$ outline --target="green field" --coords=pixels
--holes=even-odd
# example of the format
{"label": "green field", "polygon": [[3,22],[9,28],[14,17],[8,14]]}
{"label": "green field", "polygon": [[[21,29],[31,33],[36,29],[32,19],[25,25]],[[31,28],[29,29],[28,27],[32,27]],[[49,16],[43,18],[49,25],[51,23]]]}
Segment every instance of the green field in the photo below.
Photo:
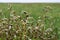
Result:
{"label": "green field", "polygon": [[[27,3],[23,4],[25,3],[19,3],[21,4],[17,3],[13,4],[15,3],[10,4],[12,5],[12,10],[15,10],[17,15],[21,15],[22,10],[23,11],[28,11],[26,12],[30,13],[30,16],[34,17],[35,20],[37,20],[39,16],[44,15],[45,15],[45,12],[43,11],[44,7],[49,6],[52,8],[47,14],[49,16],[50,16],[54,17],[55,23],[54,22],[54,27],[58,28],[58,35],[60,38],[60,3]],[[1,8],[5,17],[9,17],[9,13],[8,8],[9,7],[7,3],[0,3],[0,10]],[[46,27],[48,27],[50,23],[47,21],[46,22]],[[54,19],[49,19],[52,20]],[[59,37],[58,39],[60,39]],[[2,15],[2,17],[3,17],[3,16]]]}

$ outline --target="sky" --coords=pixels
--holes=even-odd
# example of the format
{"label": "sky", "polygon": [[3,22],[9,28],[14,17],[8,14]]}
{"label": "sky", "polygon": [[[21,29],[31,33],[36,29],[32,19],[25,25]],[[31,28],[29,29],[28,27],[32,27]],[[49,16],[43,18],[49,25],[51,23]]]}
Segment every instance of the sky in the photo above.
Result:
{"label": "sky", "polygon": [[0,0],[0,4],[2,2],[11,2],[22,3],[33,3],[38,2],[36,3],[43,2],[49,2],[56,3],[54,2],[59,3],[60,3],[60,0]]}

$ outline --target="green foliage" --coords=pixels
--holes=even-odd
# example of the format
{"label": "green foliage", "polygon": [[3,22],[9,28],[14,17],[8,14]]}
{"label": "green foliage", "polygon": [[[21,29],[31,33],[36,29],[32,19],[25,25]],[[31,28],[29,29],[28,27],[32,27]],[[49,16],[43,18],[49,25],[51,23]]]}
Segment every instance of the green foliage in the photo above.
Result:
{"label": "green foliage", "polygon": [[[34,3],[36,4],[15,4],[17,3],[13,4],[1,4],[0,2],[0,9],[3,9],[1,10],[3,11],[0,10],[0,15],[1,13],[0,18],[0,28],[1,26],[0,31],[0,36],[1,34],[0,39],[1,40],[7,39],[5,40],[7,40],[8,37],[8,40],[13,40],[11,39],[16,40],[29,40],[27,39],[32,40],[56,40],[60,39],[59,37],[60,35],[59,34],[60,30],[59,32],[60,28],[59,30],[60,26],[59,28],[60,24],[60,20],[59,22],[60,18],[60,13],[59,15],[60,11],[59,12],[60,8],[60,4],[43,4],[45,3],[39,4]],[[41,18],[38,18],[39,17]]]}

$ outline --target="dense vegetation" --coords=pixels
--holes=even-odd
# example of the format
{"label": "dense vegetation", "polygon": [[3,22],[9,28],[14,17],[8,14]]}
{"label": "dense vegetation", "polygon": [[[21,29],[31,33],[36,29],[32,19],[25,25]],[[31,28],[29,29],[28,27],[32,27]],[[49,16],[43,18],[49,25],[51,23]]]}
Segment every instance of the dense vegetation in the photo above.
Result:
{"label": "dense vegetation", "polygon": [[60,13],[59,15],[60,11],[60,4],[43,4],[45,3],[41,4],[1,4],[0,2],[0,39],[3,40],[59,40],[60,34],[60,26],[59,28],[60,24]]}

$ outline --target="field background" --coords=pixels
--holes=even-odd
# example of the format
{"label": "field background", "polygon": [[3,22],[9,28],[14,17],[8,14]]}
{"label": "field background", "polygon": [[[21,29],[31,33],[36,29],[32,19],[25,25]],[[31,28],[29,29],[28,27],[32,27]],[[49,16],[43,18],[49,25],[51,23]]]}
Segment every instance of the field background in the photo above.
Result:
{"label": "field background", "polygon": [[[41,3],[37,4],[39,3],[35,3],[31,4],[33,3],[27,4],[28,3],[23,4],[25,3],[21,4],[22,3],[18,4],[20,3],[15,4],[17,3],[13,4],[12,5],[12,9],[15,10],[18,15],[22,14],[21,13],[21,11],[25,10],[26,11],[29,13],[31,13],[31,17],[32,15],[36,20],[38,16],[43,15],[44,15],[44,13],[43,8],[47,6],[51,6],[52,8],[52,10],[47,14],[50,16],[51,16],[55,17],[56,23],[55,22],[55,27],[59,28],[58,29],[58,33],[60,37],[60,4],[58,3],[52,3],[54,4],[50,3]],[[8,17],[9,13],[8,15],[8,9],[7,8],[9,7],[7,3],[0,3],[0,9],[2,9],[5,16]]]}

